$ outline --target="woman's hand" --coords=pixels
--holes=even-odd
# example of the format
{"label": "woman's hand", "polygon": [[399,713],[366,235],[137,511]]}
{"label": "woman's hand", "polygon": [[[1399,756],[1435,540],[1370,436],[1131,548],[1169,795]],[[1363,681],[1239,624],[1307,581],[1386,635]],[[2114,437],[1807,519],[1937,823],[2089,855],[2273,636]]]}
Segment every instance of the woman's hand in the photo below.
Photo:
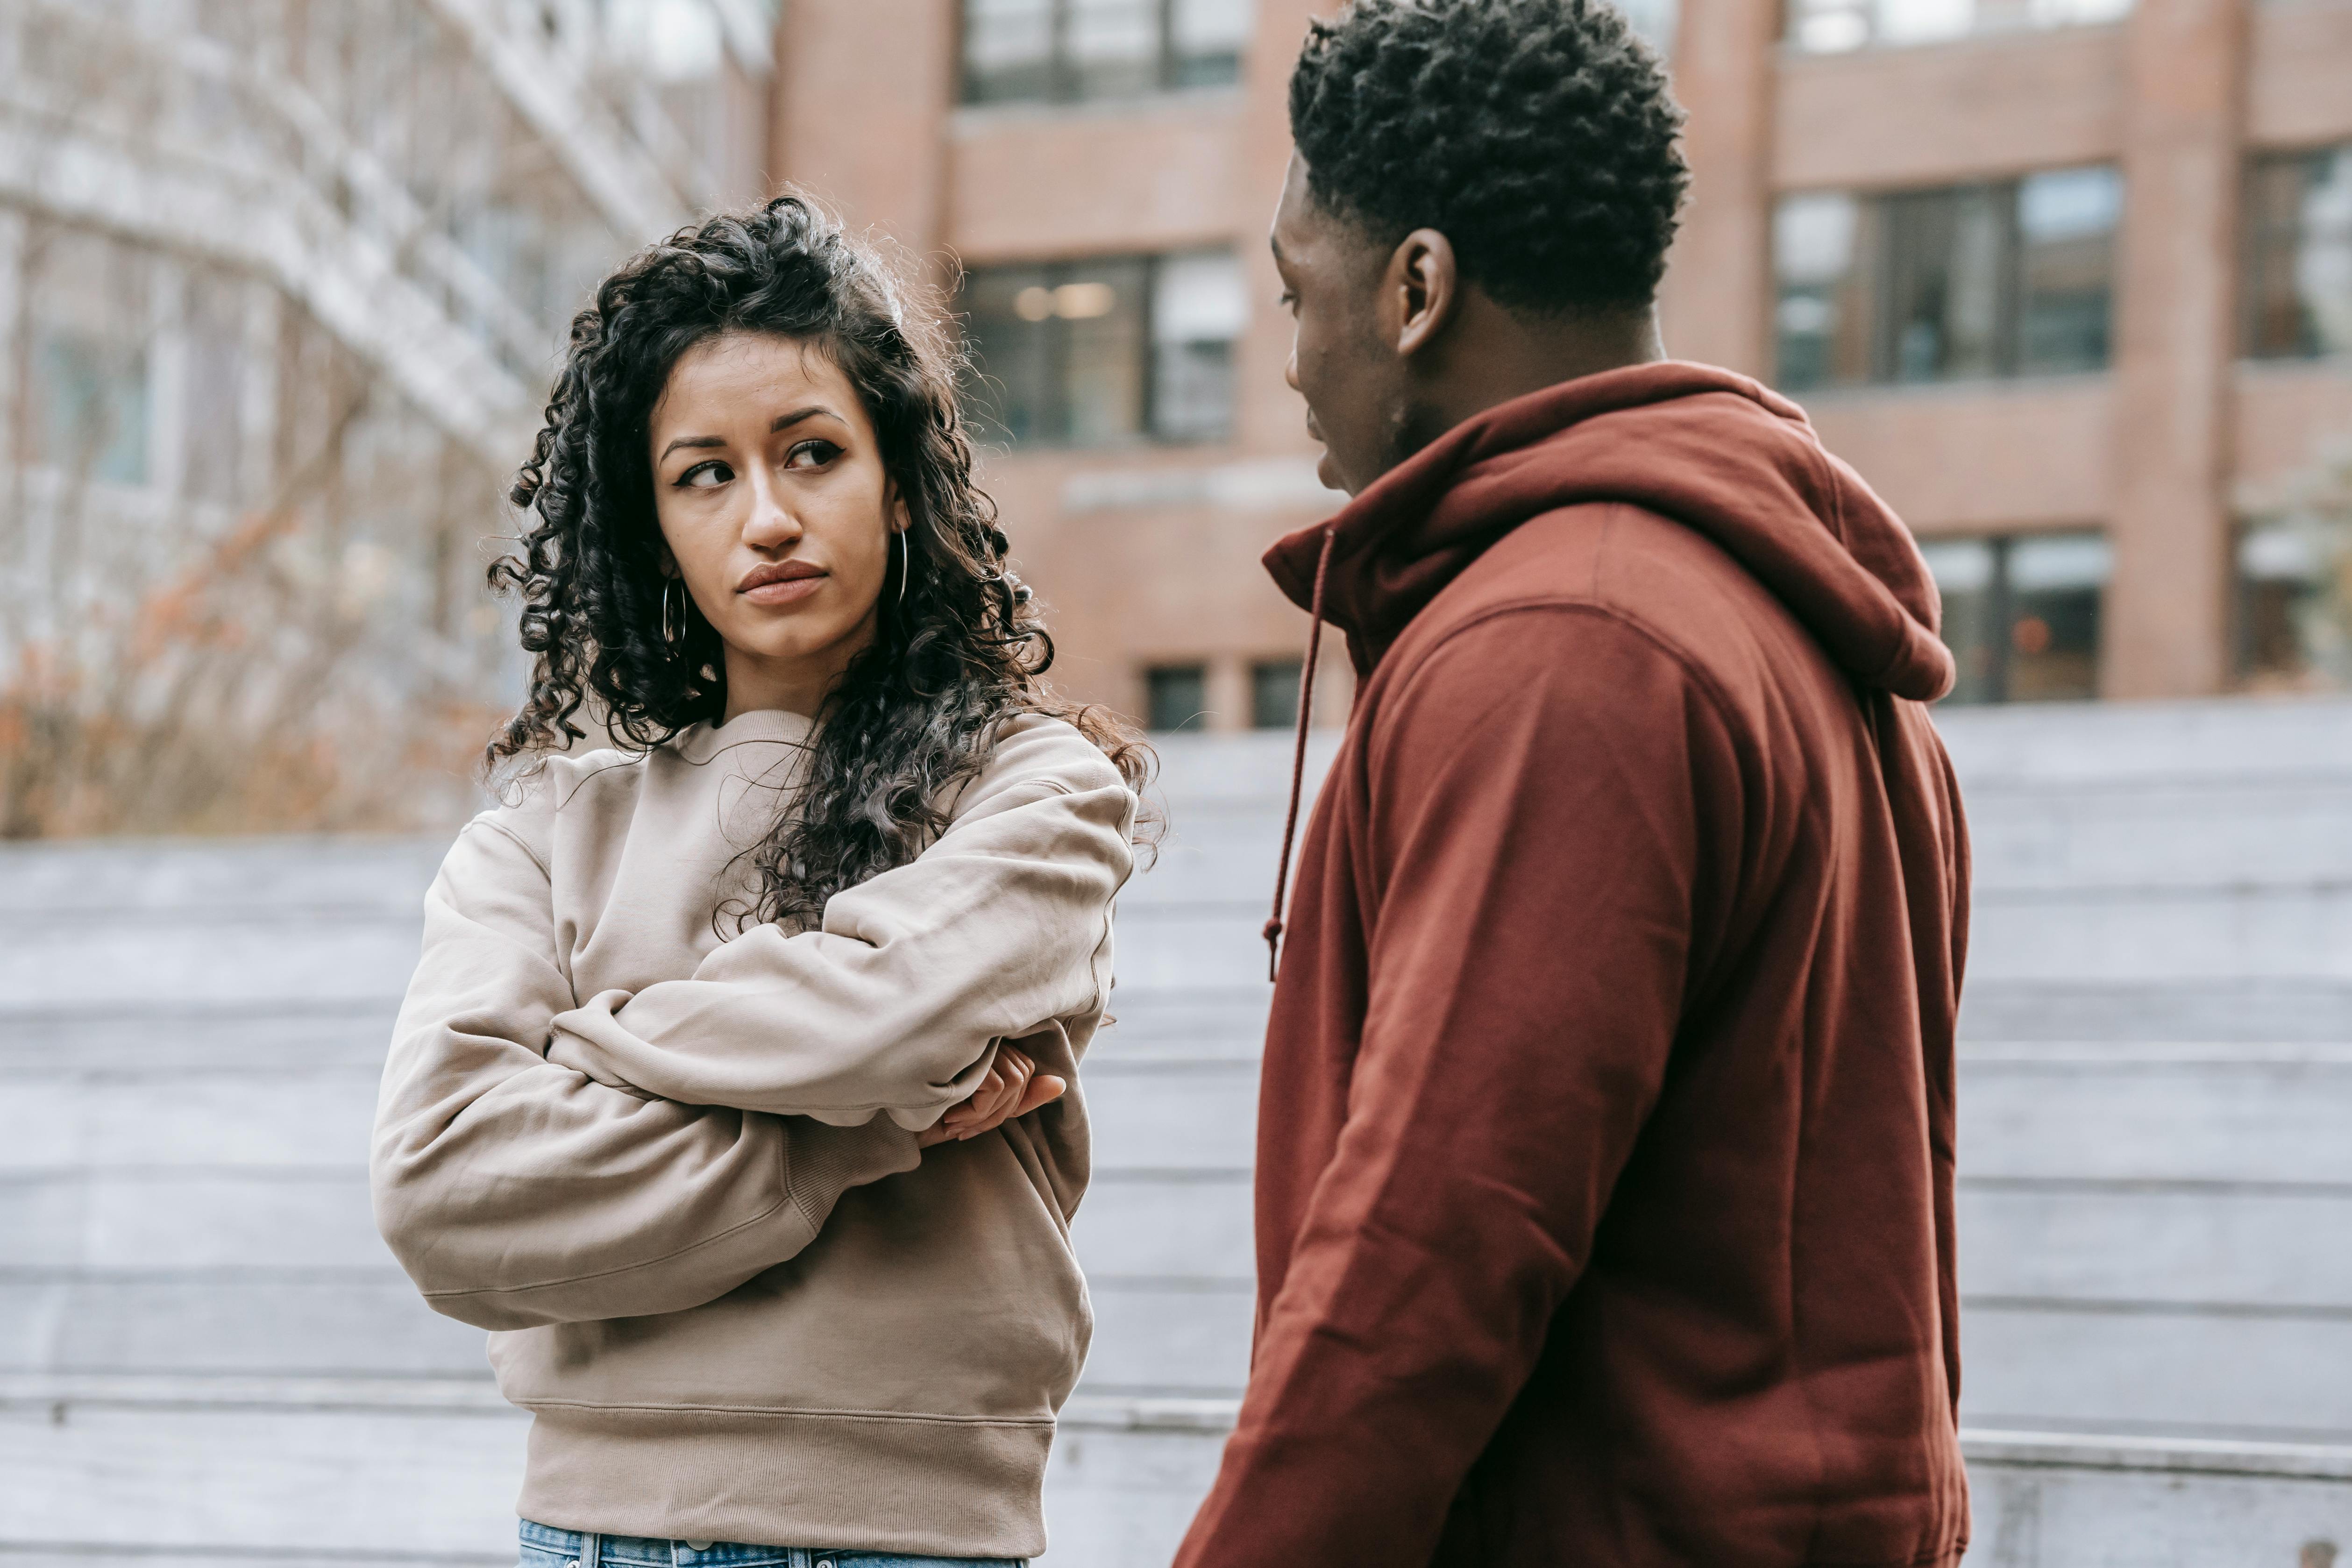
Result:
{"label": "woman's hand", "polygon": [[967,1100],[948,1110],[938,1124],[918,1134],[919,1146],[929,1147],[947,1141],[970,1139],[1048,1103],[1066,1092],[1067,1082],[1057,1075],[1038,1073],[1033,1059],[1007,1044],[999,1048],[996,1060],[985,1080]]}

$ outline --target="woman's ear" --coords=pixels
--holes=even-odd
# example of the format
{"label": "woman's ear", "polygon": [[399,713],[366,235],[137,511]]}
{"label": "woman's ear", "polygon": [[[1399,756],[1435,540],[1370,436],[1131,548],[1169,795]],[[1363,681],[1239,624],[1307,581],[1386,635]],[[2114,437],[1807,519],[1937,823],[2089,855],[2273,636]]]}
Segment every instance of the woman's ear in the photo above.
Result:
{"label": "woman's ear", "polygon": [[665,539],[658,548],[658,564],[661,574],[665,579],[683,576],[675,556]]}
{"label": "woman's ear", "polygon": [[889,486],[888,496],[892,521],[891,532],[900,534],[908,532],[912,527],[910,507],[894,480]]}

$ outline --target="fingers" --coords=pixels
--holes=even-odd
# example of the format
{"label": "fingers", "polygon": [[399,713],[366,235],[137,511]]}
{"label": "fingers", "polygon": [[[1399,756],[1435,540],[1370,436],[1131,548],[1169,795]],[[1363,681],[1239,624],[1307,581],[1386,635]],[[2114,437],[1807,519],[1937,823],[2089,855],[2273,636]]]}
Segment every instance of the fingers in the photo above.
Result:
{"label": "fingers", "polygon": [[1067,1081],[1058,1075],[1038,1072],[1034,1060],[1014,1047],[1003,1046],[985,1079],[966,1100],[950,1109],[937,1124],[918,1135],[919,1147],[929,1147],[949,1141],[961,1141],[979,1136],[1055,1100],[1067,1092]]}
{"label": "fingers", "polygon": [[1034,1071],[1034,1062],[1024,1053],[1005,1047],[1000,1052],[997,1072],[1002,1083],[997,1094],[975,1104],[975,1114],[955,1130],[955,1136],[966,1140],[994,1129],[1016,1113]]}
{"label": "fingers", "polygon": [[950,1109],[943,1120],[952,1129],[959,1129],[985,1119],[992,1113],[1012,1087],[1007,1078],[1004,1066],[1001,1061],[991,1069],[981,1083],[965,1101]]}
{"label": "fingers", "polygon": [[1019,1103],[1009,1119],[1017,1119],[1061,1097],[1067,1089],[1066,1080],[1054,1074],[1039,1073],[1032,1079]]}

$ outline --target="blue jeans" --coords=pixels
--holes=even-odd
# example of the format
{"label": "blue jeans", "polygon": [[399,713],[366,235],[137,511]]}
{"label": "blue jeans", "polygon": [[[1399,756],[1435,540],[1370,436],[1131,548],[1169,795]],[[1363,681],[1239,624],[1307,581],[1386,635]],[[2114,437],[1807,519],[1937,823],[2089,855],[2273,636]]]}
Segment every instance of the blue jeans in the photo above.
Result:
{"label": "blue jeans", "polygon": [[556,1529],[524,1520],[520,1524],[520,1554],[518,1568],[1025,1568],[1024,1563],[994,1559],[952,1559],[859,1552],[591,1534]]}

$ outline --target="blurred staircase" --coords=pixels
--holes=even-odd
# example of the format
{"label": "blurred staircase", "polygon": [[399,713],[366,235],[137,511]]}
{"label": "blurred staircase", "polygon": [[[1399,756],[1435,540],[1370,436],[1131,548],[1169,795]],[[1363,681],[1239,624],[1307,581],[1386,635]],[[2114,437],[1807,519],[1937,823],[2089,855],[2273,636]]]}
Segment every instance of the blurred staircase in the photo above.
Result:
{"label": "blurred staircase", "polygon": [[[1974,1561],[2027,1568],[2320,1563],[2305,1547],[2352,1541],[2352,704],[2049,707],[1942,716],[1967,790],[1978,855],[1977,915],[1964,1027],[1961,1192],[1969,1440],[1979,1515]],[[390,1016],[415,951],[416,902],[442,846],[404,840],[36,845],[0,859],[0,1561],[10,1563],[508,1563],[522,1424],[489,1389],[478,1333],[425,1312],[373,1236],[363,1187],[365,1134]],[[1288,763],[1280,736],[1165,742],[1170,841],[1122,902],[1118,1020],[1086,1066],[1099,1165],[1076,1228],[1099,1315],[1096,1350],[1057,1447],[1048,1490],[1056,1563],[1095,1568],[1164,1563],[1210,1474],[1244,1374],[1251,1308],[1248,1181],[1264,977],[1263,921]]]}

